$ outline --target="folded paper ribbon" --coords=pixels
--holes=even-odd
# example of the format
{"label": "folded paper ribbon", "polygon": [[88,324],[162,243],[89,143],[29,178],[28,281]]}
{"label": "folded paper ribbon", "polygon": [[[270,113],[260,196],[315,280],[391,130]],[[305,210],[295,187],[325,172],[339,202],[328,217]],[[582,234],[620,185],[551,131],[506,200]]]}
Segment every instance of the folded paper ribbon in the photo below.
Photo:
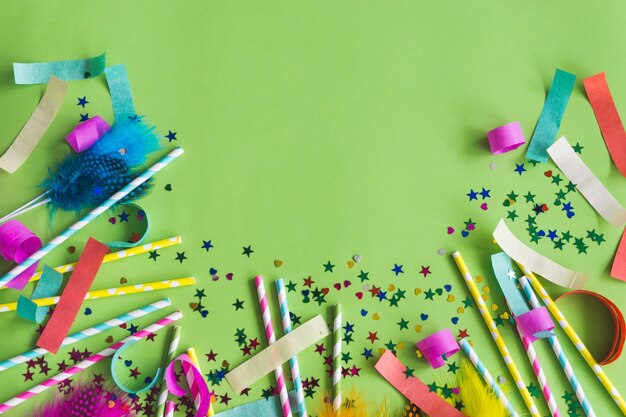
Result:
{"label": "folded paper ribbon", "polygon": [[71,133],[66,136],[66,139],[69,144],[76,153],[80,153],[92,147],[104,134],[110,130],[110,125],[103,119],[100,116],[96,115],[77,125]]}
{"label": "folded paper ribbon", "polygon": [[533,342],[540,338],[545,338],[555,335],[551,332],[555,327],[550,315],[545,306],[529,311],[521,315],[515,317],[516,322],[523,336],[528,337],[531,342]]}
{"label": "folded paper ribbon", "polygon": [[451,332],[447,327],[421,340],[416,343],[416,346],[434,369],[444,366],[444,358],[447,359],[460,350],[459,346]]}
{"label": "folded paper ribbon", "polygon": [[518,148],[525,143],[525,138],[519,122],[512,122],[496,128],[489,131],[487,135],[492,154],[496,155],[508,152]]}
{"label": "folded paper ribbon", "polygon": [[[43,247],[41,239],[18,220],[10,220],[0,226],[0,254],[5,260],[20,263]],[[15,289],[22,290],[28,282],[30,278],[35,272],[37,267],[37,263],[35,263],[7,283],[7,287]]]}
{"label": "folded paper ribbon", "polygon": [[124,65],[116,65],[116,66],[105,68],[105,74],[111,97],[114,115],[116,122],[119,123],[123,121],[137,117],[134,106],[131,89],[126,70]]}
{"label": "folded paper ribbon", "polygon": [[162,368],[157,368],[155,375],[151,379],[146,386],[136,390],[132,390],[122,383],[117,374],[116,370],[116,366],[120,359],[122,354],[129,348],[135,344],[139,340],[129,340],[120,347],[116,351],[112,358],[110,367],[111,375],[116,385],[123,391],[134,395],[145,392],[151,389],[159,380],[161,377]]}
{"label": "folded paper ribbon", "polygon": [[203,417],[207,416],[210,406],[210,393],[203,375],[195,366],[187,354],[181,354],[167,366],[164,376],[169,392],[176,396],[184,396],[189,392],[191,392],[180,386],[175,373],[175,362],[186,363],[193,374],[195,383],[197,381],[197,395],[200,399],[196,404],[196,412],[195,417]]}
{"label": "folded paper ribbon", "polygon": [[13,63],[15,84],[39,84],[46,83],[51,75],[55,75],[62,80],[78,80],[92,78],[98,76],[104,71],[106,58],[104,53],[98,56],[81,60],[70,60],[49,62],[31,63]]}
{"label": "folded paper ribbon", "polygon": [[596,299],[607,308],[613,320],[614,329],[614,333],[610,348],[606,355],[602,358],[595,358],[599,365],[607,365],[613,362],[619,358],[623,350],[626,339],[626,323],[623,314],[615,304],[605,296],[591,291],[583,290],[577,290],[575,291],[571,291],[562,295],[555,300],[555,302],[572,295],[583,295],[590,296]]}
{"label": "folded paper ribbon", "polygon": [[612,265],[610,273],[611,277],[622,280],[622,281],[626,281],[626,229],[625,229],[620,240]]}
{"label": "folded paper ribbon", "polygon": [[40,280],[32,294],[30,299],[20,295],[17,304],[17,315],[25,319],[37,323],[41,323],[50,309],[50,306],[40,306],[32,300],[41,298],[52,297],[56,295],[63,281],[63,275],[59,272],[48,266],[44,265]]}

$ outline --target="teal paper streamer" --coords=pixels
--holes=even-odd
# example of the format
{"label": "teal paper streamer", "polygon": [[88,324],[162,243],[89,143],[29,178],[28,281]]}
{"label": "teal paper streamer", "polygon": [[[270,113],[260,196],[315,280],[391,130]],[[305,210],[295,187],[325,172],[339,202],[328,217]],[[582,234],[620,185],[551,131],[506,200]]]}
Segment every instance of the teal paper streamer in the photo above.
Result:
{"label": "teal paper streamer", "polygon": [[114,115],[116,122],[120,122],[127,119],[136,117],[136,114],[133,101],[131,89],[126,70],[124,65],[118,65],[116,66],[105,68],[105,74],[107,81],[112,102]]}
{"label": "teal paper streamer", "polygon": [[122,241],[104,242],[110,248],[118,248],[122,249],[135,247],[141,245],[146,239],[149,233],[150,229],[150,224],[149,217],[146,211],[142,209],[139,205],[132,203],[128,203],[117,207],[127,206],[131,206],[136,208],[144,212],[144,219],[146,223],[146,229],[139,240],[135,242]]}
{"label": "teal paper streamer", "polygon": [[130,394],[137,394],[142,393],[149,390],[158,382],[161,377],[162,369],[158,368],[154,376],[148,385],[138,390],[132,390],[125,386],[119,379],[115,370],[117,364],[120,359],[121,354],[136,343],[138,340],[129,340],[117,350],[112,358],[111,365],[111,374],[114,381],[119,388],[124,391]]}
{"label": "teal paper streamer", "polygon": [[106,53],[100,55],[92,58],[81,60],[73,60],[37,63],[13,63],[15,84],[47,84],[51,74],[64,81],[73,80],[81,80],[95,77],[101,74],[105,69]]}
{"label": "teal paper streamer", "polygon": [[30,299],[44,298],[55,296],[58,292],[62,283],[63,274],[45,265],[44,266],[41,277],[34,291],[29,299],[21,295],[19,296],[16,309],[18,316],[30,321],[37,323],[41,323],[45,317],[49,310],[49,306],[39,306]]}
{"label": "teal paper streamer", "polygon": [[[271,417],[282,416],[282,409],[279,398],[276,396],[272,396],[267,399],[263,399],[252,402],[215,414],[214,417]],[[288,393],[293,413],[298,415],[297,400],[295,396],[295,390]]]}
{"label": "teal paper streamer", "polygon": [[570,98],[576,78],[577,76],[557,68],[554,77],[541,113],[527,151],[526,158],[534,161],[545,162],[548,160],[548,155],[547,150],[555,141],[561,121]]}

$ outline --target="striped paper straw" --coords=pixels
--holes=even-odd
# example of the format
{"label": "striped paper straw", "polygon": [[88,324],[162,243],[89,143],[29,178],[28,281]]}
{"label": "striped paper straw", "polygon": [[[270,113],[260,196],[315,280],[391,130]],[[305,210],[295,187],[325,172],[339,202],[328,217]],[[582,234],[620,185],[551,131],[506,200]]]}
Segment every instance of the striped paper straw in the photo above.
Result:
{"label": "striped paper straw", "polygon": [[[180,340],[181,328],[180,326],[173,326],[168,351],[166,362],[166,367],[176,358]],[[157,408],[155,413],[155,417],[163,417],[167,412],[167,407],[166,402],[169,392],[167,385],[163,380],[161,387],[161,391],[157,401]],[[171,402],[167,402],[168,404]]]}
{"label": "striped paper straw", "polygon": [[332,379],[333,393],[333,411],[339,416],[341,413],[342,393],[341,388],[342,368],[341,363],[342,337],[342,308],[341,304],[336,304],[334,310],[333,333],[334,337],[333,354],[332,352],[333,360],[333,375]]}
{"label": "striped paper straw", "polygon": [[[259,303],[261,310],[268,344],[273,344],[276,340],[272,322],[271,315],[268,304],[263,279],[261,276],[255,277],[255,282]],[[284,417],[292,417],[292,414],[287,390],[281,365],[277,367],[274,371],[280,398],[281,405]]]}
{"label": "striped paper straw", "polygon": [[537,408],[531,396],[507,347],[488,310],[472,276],[469,271],[459,251],[453,253],[453,257],[459,270],[463,277],[483,319],[488,328],[495,343],[529,411],[533,417],[541,417]]}
{"label": "striped paper straw", "polygon": [[458,342],[476,369],[488,386],[490,386],[500,401],[506,408],[512,417],[519,417],[519,416],[506,396],[483,363],[480,359],[475,351],[471,346],[467,338],[463,338]]}
{"label": "striped paper straw", "polygon": [[104,202],[92,210],[81,219],[75,223],[36,252],[15,267],[0,279],[0,288],[5,287],[7,283],[16,277],[32,265],[41,259],[52,250],[61,244],[92,221],[149,179],[183,153],[183,148],[175,148],[160,160],[138,176],[125,186],[110,197]]}
{"label": "striped paper straw", "polygon": [[[170,300],[166,298],[130,312],[126,313],[94,326],[68,336],[61,342],[61,347],[64,347],[98,334],[105,331],[146,315],[152,312],[157,311],[171,305]],[[50,352],[43,348],[37,348],[30,351],[14,357],[0,363],[0,372],[11,368],[15,366],[48,354]]]}
{"label": "striped paper straw", "polygon": [[168,401],[165,406],[164,409],[165,413],[165,417],[174,417],[175,404],[176,403],[172,401]]}
{"label": "striped paper straw", "polygon": [[619,392],[605,373],[600,365],[596,361],[591,354],[588,349],[543,287],[537,278],[532,272],[522,265],[518,264],[520,268],[529,279],[533,287],[556,320],[563,329],[581,355],[618,406],[624,415],[626,415],[626,402]]}
{"label": "striped paper straw", "polygon": [[[591,417],[595,417],[596,415],[590,404],[584,391],[577,378],[571,365],[556,336],[549,336],[548,340],[565,374],[581,405],[586,416]],[[520,277],[519,282],[530,304],[533,309],[540,308],[539,302],[526,276]]]}
{"label": "striped paper straw", "polygon": [[[176,236],[165,239],[122,250],[107,254],[103,259],[103,264],[123,259],[137,255],[144,254],[152,250],[156,250],[177,245],[182,243],[182,236]],[[65,273],[73,271],[77,262],[73,262],[53,268],[58,272]],[[30,278],[29,283],[40,279],[43,271],[38,271]],[[8,287],[1,287],[0,290],[6,288]]]}
{"label": "striped paper straw", "polygon": [[[300,417],[307,417],[308,415],[306,407],[304,392],[302,384],[297,356],[293,356],[290,360],[291,373],[297,399],[298,406],[298,410]],[[287,298],[283,279],[279,278],[276,282],[276,286],[284,333],[289,334],[292,330],[292,326]]]}
{"label": "striped paper straw", "polygon": [[525,350],[541,389],[548,406],[550,412],[553,417],[560,417],[560,413],[558,409],[556,401],[549,386],[547,379],[529,337],[523,336],[518,326],[517,329],[518,333],[522,341]]}
{"label": "striped paper straw", "polygon": [[[194,398],[194,404],[198,407],[201,400],[197,386],[194,382],[195,378],[193,373],[185,362],[183,362],[183,367],[192,395]],[[202,373],[202,372],[196,351],[193,347],[187,348],[187,354],[191,361],[198,370]],[[209,417],[215,414],[213,403],[215,400],[215,396],[211,394],[210,397],[210,401],[209,410],[207,414]]]}
{"label": "striped paper straw", "polygon": [[[157,281],[140,284],[124,286],[98,290],[90,291],[86,294],[84,300],[88,300],[133,294],[186,286],[195,285],[195,277],[187,277],[161,281]],[[48,306],[57,304],[61,296],[48,297],[31,300],[39,306]],[[8,303],[0,304],[0,313],[15,311],[17,307],[17,301]]]}
{"label": "striped paper straw", "polygon": [[52,377],[38,385],[33,387],[0,405],[0,414],[2,414],[42,392],[50,388],[111,356],[121,347],[126,343],[133,341],[138,341],[160,330],[170,324],[182,318],[182,313],[178,311],[159,320],[140,331],[110,346],[60,373]]}

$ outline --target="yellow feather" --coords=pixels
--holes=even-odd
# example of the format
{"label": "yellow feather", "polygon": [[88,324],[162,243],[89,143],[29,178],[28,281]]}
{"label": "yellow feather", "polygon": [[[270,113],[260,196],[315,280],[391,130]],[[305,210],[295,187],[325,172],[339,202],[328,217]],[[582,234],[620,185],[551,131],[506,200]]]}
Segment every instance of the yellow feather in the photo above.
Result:
{"label": "yellow feather", "polygon": [[458,383],[460,392],[459,397],[465,407],[461,411],[469,417],[482,417],[486,416],[493,417],[508,417],[509,415],[506,409],[499,400],[491,388],[486,385],[469,360],[466,359],[461,362],[458,378]]}
{"label": "yellow feather", "polygon": [[335,413],[332,408],[332,400],[330,395],[324,395],[322,404],[316,406],[317,417],[392,417],[392,413],[386,399],[383,402],[379,407],[375,406],[374,402],[364,400],[363,395],[353,388],[343,402],[341,408],[340,413]]}

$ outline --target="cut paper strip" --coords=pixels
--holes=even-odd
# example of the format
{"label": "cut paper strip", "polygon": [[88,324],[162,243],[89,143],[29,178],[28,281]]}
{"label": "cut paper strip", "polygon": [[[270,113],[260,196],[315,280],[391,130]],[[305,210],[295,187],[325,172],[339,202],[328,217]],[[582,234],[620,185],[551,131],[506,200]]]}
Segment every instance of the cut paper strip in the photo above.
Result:
{"label": "cut paper strip", "polygon": [[92,58],[81,60],[71,60],[50,62],[32,63],[13,63],[15,82],[17,84],[42,84],[47,82],[49,78],[53,75],[63,80],[78,80],[92,78],[101,74],[105,68],[106,55],[104,53]]}
{"label": "cut paper strip", "polygon": [[623,176],[626,176],[626,133],[608,86],[605,73],[603,72],[590,77],[584,80],[585,89],[591,106],[595,115],[603,137],[608,150],[614,163]]}
{"label": "cut paper strip", "polygon": [[496,155],[508,152],[516,149],[526,143],[524,135],[522,131],[520,122],[512,122],[496,128],[489,131],[487,135],[492,154]]}
{"label": "cut paper strip", "polygon": [[405,372],[408,368],[400,361],[387,349],[375,365],[376,370],[393,386],[403,395],[431,417],[465,417],[465,415],[430,390],[426,384],[416,377],[412,376],[407,378]]}
{"label": "cut paper strip", "polygon": [[121,122],[130,118],[135,118],[136,114],[133,101],[131,89],[126,70],[124,65],[118,65],[116,66],[106,68],[105,73],[109,89],[112,102],[114,115],[116,122]]}
{"label": "cut paper strip", "polygon": [[121,355],[129,348],[136,344],[138,340],[129,340],[120,347],[116,351],[112,358],[110,370],[111,371],[111,375],[116,385],[123,391],[134,395],[145,392],[149,390],[158,382],[161,377],[162,368],[158,368],[155,374],[147,385],[142,388],[135,390],[128,388],[119,378],[116,371],[117,366],[116,366],[121,359]]}
{"label": "cut paper strip", "polygon": [[184,388],[180,386],[175,373],[175,366],[176,362],[186,363],[190,370],[193,372],[194,380],[199,383],[197,385],[197,395],[200,399],[196,404],[196,412],[195,417],[205,417],[208,413],[210,405],[210,393],[203,375],[195,366],[187,354],[182,354],[167,366],[165,373],[165,380],[169,391],[176,396],[183,396],[189,392]]}
{"label": "cut paper strip", "polygon": [[76,153],[80,153],[92,147],[104,134],[110,130],[110,125],[98,115],[94,115],[93,117],[77,125],[71,133],[66,136],[66,139],[69,144]]}
{"label": "cut paper strip", "polygon": [[63,275],[54,269],[44,265],[41,278],[31,296],[31,299],[29,299],[20,294],[17,304],[17,315],[25,319],[37,323],[41,323],[48,312],[50,307],[46,306],[39,306],[34,302],[30,300],[33,299],[49,297],[56,295],[60,288],[63,280]]}
{"label": "cut paper strip", "polygon": [[134,203],[126,203],[118,206],[118,208],[122,206],[132,207],[136,209],[137,213],[143,212],[144,221],[146,226],[144,231],[142,235],[135,241],[120,241],[106,242],[105,244],[110,248],[114,249],[118,249],[133,248],[142,244],[145,240],[149,233],[150,229],[150,218],[145,210],[140,206]]}
{"label": "cut paper strip", "polygon": [[515,316],[515,320],[523,336],[528,338],[532,342],[533,342],[540,338],[545,338],[554,336],[552,331],[555,327],[555,326],[546,308],[544,307],[540,307],[529,311],[519,316]]}
{"label": "cut paper strip", "polygon": [[613,362],[619,358],[623,350],[626,339],[626,323],[623,315],[615,303],[602,295],[591,291],[581,290],[577,290],[566,293],[562,295],[555,300],[555,303],[564,298],[573,295],[583,295],[590,296],[596,299],[607,308],[613,320],[614,333],[610,348],[604,358],[595,358],[599,365],[607,365]]}
{"label": "cut paper strip", "polygon": [[291,358],[329,334],[330,331],[321,314],[303,324],[288,334],[284,336],[247,361],[237,367],[228,373],[225,378],[235,392],[240,392],[280,366]]}
{"label": "cut paper strip", "polygon": [[[276,396],[271,396],[266,399],[262,399],[241,405],[225,411],[215,414],[215,417],[274,417],[279,416],[282,412],[280,401]],[[297,400],[294,392],[292,390],[289,395],[291,406],[292,409],[297,410]]]}
{"label": "cut paper strip", "polygon": [[571,182],[575,184],[577,189],[597,212],[606,220],[614,226],[619,227],[626,223],[626,210],[615,198],[578,156],[570,145],[566,138],[563,136],[547,150],[549,154],[559,168]]}
{"label": "cut paper strip", "polygon": [[504,252],[519,263],[525,265],[528,269],[541,275],[546,279],[557,285],[567,288],[578,290],[583,289],[589,277],[588,273],[578,272],[568,269],[560,265],[535,251],[524,244],[513,235],[502,218],[493,232],[493,237]]}
{"label": "cut paper strip", "polygon": [[48,350],[53,353],[57,352],[75,319],[77,314],[90,287],[102,263],[103,258],[107,253],[109,248],[105,245],[90,237],[75,269],[62,293],[57,306],[55,310],[41,334],[36,344],[40,347]]}
{"label": "cut paper strip", "polygon": [[51,75],[46,81],[48,85],[39,103],[16,137],[11,145],[7,150],[0,158],[0,168],[10,173],[14,172],[26,161],[49,127],[59,111],[67,91],[67,83]]}
{"label": "cut paper strip", "polygon": [[626,282],[626,229],[625,229],[620,240],[620,242],[615,255],[610,273],[611,278],[612,277]]}
{"label": "cut paper strip", "polygon": [[[0,254],[5,260],[19,263],[41,249],[42,245],[41,239],[18,220],[10,220],[0,225]],[[37,267],[37,263],[35,263],[17,276],[7,283],[7,287],[15,289],[22,290],[35,272]]]}
{"label": "cut paper strip", "polygon": [[526,158],[535,161],[542,162],[546,162],[548,158],[547,150],[555,141],[561,122],[572,92],[576,78],[573,74],[557,69],[556,71],[549,91],[526,154]]}
{"label": "cut paper strip", "polygon": [[440,368],[445,365],[444,359],[447,359],[460,350],[459,346],[451,332],[447,327],[417,342],[416,346],[434,369]]}

